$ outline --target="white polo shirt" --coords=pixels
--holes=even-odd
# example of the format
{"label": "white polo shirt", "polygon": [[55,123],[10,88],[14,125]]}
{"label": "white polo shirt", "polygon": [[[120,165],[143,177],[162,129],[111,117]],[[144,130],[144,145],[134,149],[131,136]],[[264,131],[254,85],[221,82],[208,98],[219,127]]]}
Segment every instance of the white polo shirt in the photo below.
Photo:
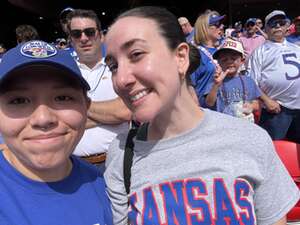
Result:
{"label": "white polo shirt", "polygon": [[[106,152],[108,149],[108,147],[117,134],[124,132],[128,130],[129,126],[127,122],[117,125],[108,125],[100,124],[96,127],[88,129],[86,129],[82,138],[76,148],[73,154],[80,156],[86,156]],[[77,62],[83,76],[89,84],[91,88],[88,94],[92,101],[102,101],[115,99],[119,96],[114,92],[111,77],[111,73],[108,67],[105,63],[104,58],[99,62],[91,69],[84,64]]]}

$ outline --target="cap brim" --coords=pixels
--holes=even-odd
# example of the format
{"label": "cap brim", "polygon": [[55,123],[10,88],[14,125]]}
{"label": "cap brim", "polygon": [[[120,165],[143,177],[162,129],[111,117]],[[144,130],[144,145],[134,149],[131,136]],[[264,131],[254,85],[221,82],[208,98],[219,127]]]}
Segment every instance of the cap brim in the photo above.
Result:
{"label": "cap brim", "polygon": [[220,52],[227,51],[225,50],[229,51],[227,50],[231,51],[236,52],[240,54],[241,54],[241,55],[244,59],[244,54],[242,52],[235,50],[237,49],[227,48],[220,48],[222,49],[218,49],[213,55],[213,58],[216,59],[219,57]]}
{"label": "cap brim", "polygon": [[60,63],[46,61],[44,60],[35,60],[34,62],[32,61],[24,61],[21,63],[12,68],[8,69],[2,73],[2,75],[0,79],[0,83],[2,83],[4,79],[5,80],[16,71],[19,71],[33,65],[39,65],[52,66],[53,68],[62,69],[62,70],[67,72],[68,73],[76,75],[74,76],[69,76],[72,77],[78,80],[84,89],[89,90],[90,90],[90,87],[86,80],[81,76],[77,76],[79,75],[74,71]]}
{"label": "cap brim", "polygon": [[211,17],[209,20],[209,25],[213,25],[224,20],[226,17],[226,15],[221,15],[223,16]]}

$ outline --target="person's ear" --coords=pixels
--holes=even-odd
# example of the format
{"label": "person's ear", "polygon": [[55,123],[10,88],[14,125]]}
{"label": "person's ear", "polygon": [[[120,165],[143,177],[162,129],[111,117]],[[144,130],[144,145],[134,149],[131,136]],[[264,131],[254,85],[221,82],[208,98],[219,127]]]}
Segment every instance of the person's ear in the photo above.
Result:
{"label": "person's ear", "polygon": [[176,55],[178,62],[178,71],[181,79],[185,79],[185,76],[189,66],[189,48],[188,44],[183,42],[184,43],[179,44],[176,51]]}

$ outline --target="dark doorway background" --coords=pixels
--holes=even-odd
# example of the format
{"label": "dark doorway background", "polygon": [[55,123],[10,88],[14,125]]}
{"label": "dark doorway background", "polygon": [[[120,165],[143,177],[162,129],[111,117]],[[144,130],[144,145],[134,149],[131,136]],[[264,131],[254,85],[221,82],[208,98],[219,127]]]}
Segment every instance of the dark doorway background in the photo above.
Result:
{"label": "dark doorway background", "polygon": [[63,35],[58,22],[58,16],[61,10],[67,7],[93,9],[98,15],[105,29],[110,24],[114,17],[124,10],[133,7],[143,5],[157,5],[166,7],[176,15],[188,17],[193,24],[199,14],[207,9],[213,9],[218,11],[222,14],[227,14],[227,19],[225,25],[231,24],[239,20],[245,22],[248,17],[259,17],[264,19],[265,15],[275,9],[280,9],[285,11],[291,19],[300,14],[300,0],[211,0],[199,1],[195,5],[195,1],[187,0],[183,1],[173,0],[117,0],[100,1],[94,0],[0,0],[0,7],[1,11],[0,18],[1,24],[0,43],[4,43],[7,48],[16,46],[15,30],[16,26],[22,24],[30,24],[36,27],[42,39],[46,41],[51,42]]}

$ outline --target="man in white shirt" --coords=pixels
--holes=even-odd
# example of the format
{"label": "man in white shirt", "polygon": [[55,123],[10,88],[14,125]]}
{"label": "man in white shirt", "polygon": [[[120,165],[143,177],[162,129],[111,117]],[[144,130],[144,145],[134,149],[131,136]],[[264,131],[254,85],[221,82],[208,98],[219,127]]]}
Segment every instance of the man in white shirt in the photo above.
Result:
{"label": "man in white shirt", "polygon": [[269,39],[262,45],[255,50],[251,56],[249,61],[250,69],[250,74],[257,83],[262,92],[261,98],[264,104],[264,108],[262,110],[260,125],[265,128],[273,139],[288,139],[300,143],[300,56],[300,47],[285,40],[285,35],[290,22],[284,12],[279,10],[275,10],[265,17],[265,26]]}
{"label": "man in white shirt", "polygon": [[83,76],[87,81],[91,88],[88,94],[92,101],[91,107],[88,112],[88,119],[85,132],[81,140],[75,150],[73,154],[83,157],[92,163],[97,164],[101,162],[105,153],[107,150],[109,145],[116,135],[127,130],[129,126],[129,122],[131,118],[131,113],[122,101],[113,90],[111,78],[111,73],[104,61],[101,51],[102,36],[101,31],[101,24],[95,12],[91,10],[85,10],[77,9],[68,14],[69,25],[68,23],[68,29],[72,44],[79,57],[78,64]]}

